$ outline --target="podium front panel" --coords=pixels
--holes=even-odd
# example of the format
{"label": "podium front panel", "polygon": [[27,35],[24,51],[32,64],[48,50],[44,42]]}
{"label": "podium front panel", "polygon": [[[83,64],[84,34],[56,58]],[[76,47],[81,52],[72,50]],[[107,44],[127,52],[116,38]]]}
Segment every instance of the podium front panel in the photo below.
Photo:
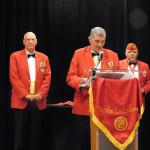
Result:
{"label": "podium front panel", "polygon": [[[98,127],[91,121],[91,150],[117,150],[119,149],[115,147],[108,139],[104,134],[104,133],[100,131]],[[124,150],[138,150],[138,130],[134,138],[134,139],[131,144],[129,144],[127,148]]]}
{"label": "podium front panel", "polygon": [[[98,139],[99,139],[98,144],[99,142],[99,147],[98,145],[99,149],[97,150],[118,150],[106,137],[100,130],[99,133],[97,136],[99,136]],[[137,133],[133,141],[126,149],[127,150],[138,150],[138,135]]]}

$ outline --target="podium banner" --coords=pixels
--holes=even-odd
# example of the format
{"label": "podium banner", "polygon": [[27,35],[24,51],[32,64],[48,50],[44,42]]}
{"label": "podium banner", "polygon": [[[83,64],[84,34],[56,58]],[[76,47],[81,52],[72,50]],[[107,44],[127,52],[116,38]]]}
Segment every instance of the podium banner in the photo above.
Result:
{"label": "podium banner", "polygon": [[90,87],[89,92],[89,98],[90,116],[92,120],[95,124],[105,135],[118,149],[123,150],[133,141],[136,131],[139,125],[139,122],[144,111],[144,106],[143,99],[139,82],[136,78],[124,80],[107,79],[103,78],[95,78]]}

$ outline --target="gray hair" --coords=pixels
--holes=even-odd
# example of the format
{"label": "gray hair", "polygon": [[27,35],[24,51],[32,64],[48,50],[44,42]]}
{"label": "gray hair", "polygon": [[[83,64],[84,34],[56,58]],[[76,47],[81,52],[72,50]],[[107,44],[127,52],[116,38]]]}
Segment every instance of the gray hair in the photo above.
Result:
{"label": "gray hair", "polygon": [[100,27],[95,27],[91,29],[90,37],[91,36],[94,34],[101,36],[102,36],[106,37],[106,33],[104,29]]}

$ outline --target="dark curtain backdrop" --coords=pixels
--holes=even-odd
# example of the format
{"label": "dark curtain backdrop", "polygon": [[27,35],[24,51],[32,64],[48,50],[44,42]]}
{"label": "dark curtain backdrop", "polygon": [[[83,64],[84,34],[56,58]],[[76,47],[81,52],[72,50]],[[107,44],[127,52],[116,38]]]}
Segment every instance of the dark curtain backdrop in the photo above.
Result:
{"label": "dark curtain backdrop", "polygon": [[[6,129],[9,127],[9,116],[11,88],[9,78],[9,57],[12,52],[24,48],[22,43],[24,32],[31,31],[37,35],[38,41],[37,50],[43,52],[49,56],[52,72],[52,82],[48,98],[48,103],[53,103],[73,99],[73,89],[66,85],[65,80],[71,59],[75,50],[78,48],[88,45],[88,38],[91,28],[98,26],[105,28],[107,36],[105,47],[113,50],[118,53],[120,59],[123,59],[126,45],[130,42],[134,42],[138,45],[139,51],[139,59],[148,63],[150,63],[149,41],[150,37],[149,31],[150,21],[150,12],[148,0],[76,0],[1,0],[0,5],[0,71],[1,69],[0,78],[0,108],[2,121],[0,131],[4,132],[1,142],[7,144],[7,138],[9,134],[9,130]],[[148,128],[147,118],[149,114],[149,102],[146,100],[147,108],[144,119],[147,128],[145,130]]]}

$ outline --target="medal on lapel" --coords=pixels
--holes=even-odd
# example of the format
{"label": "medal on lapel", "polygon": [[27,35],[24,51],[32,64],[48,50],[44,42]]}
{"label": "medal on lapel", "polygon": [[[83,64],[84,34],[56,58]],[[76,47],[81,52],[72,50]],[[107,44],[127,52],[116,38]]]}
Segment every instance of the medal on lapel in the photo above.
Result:
{"label": "medal on lapel", "polygon": [[145,71],[144,69],[142,73],[145,78],[147,74],[147,73],[146,69]]}
{"label": "medal on lapel", "polygon": [[43,74],[45,72],[46,66],[45,61],[41,61],[40,64],[40,70]]}
{"label": "medal on lapel", "polygon": [[108,67],[112,69],[113,67],[113,62],[111,61],[109,62],[108,63]]}

